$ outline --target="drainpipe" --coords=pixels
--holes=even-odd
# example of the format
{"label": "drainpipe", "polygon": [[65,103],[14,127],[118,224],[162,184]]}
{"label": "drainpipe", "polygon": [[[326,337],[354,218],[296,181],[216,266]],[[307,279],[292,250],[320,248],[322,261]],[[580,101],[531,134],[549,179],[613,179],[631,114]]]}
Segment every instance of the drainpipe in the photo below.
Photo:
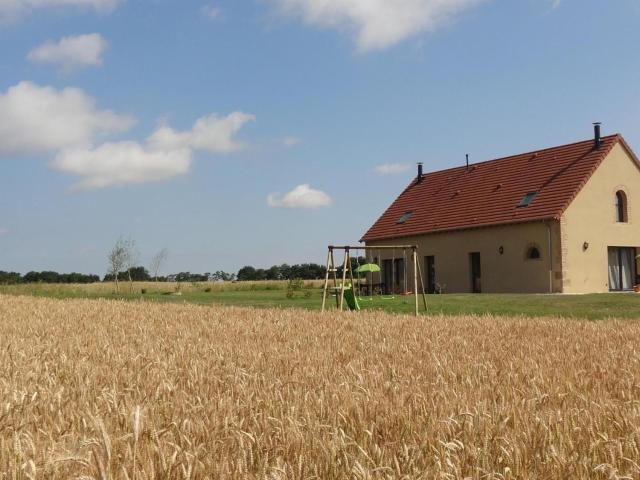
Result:
{"label": "drainpipe", "polygon": [[548,237],[549,266],[549,293],[552,294],[553,292],[553,262],[552,243],[551,222],[546,222]]}

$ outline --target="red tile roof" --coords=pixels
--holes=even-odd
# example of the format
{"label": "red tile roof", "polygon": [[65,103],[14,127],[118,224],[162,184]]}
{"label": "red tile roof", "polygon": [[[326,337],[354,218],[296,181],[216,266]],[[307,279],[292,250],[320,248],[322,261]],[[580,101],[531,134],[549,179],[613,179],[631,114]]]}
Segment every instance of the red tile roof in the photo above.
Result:
{"label": "red tile roof", "polygon": [[[602,138],[602,146],[596,150],[592,140],[527,153],[470,165],[468,171],[465,166],[424,174],[420,183],[414,179],[409,185],[365,234],[361,240],[368,241],[461,229],[554,219],[558,219],[616,143],[621,142],[637,162],[637,159],[620,134]],[[517,208],[527,192],[537,192],[536,196],[527,207]],[[412,215],[404,224],[398,224],[398,220],[406,213],[412,211]]]}

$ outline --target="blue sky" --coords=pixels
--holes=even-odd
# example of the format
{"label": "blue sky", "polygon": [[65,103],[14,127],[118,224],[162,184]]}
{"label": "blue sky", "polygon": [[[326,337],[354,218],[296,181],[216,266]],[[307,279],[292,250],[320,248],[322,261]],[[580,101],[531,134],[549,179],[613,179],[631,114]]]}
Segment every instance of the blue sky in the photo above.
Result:
{"label": "blue sky", "polygon": [[474,162],[589,138],[593,121],[602,121],[604,133],[622,132],[632,147],[640,151],[640,28],[639,0],[517,0],[212,0],[0,0],[0,270],[57,270],[104,274],[107,251],[121,234],[136,239],[143,263],[164,246],[171,252],[165,271],[236,271],[240,266],[322,261],[328,243],[356,242],[414,175],[416,162],[424,161],[426,171],[461,165],[467,152]]}

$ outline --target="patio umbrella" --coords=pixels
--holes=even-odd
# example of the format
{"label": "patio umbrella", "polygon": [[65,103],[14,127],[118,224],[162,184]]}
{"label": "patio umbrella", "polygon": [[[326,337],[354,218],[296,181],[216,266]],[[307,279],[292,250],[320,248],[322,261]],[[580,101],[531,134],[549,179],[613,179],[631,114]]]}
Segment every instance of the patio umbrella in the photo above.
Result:
{"label": "patio umbrella", "polygon": [[380,267],[376,264],[363,264],[358,267],[355,271],[359,273],[370,273],[379,272],[381,271]]}

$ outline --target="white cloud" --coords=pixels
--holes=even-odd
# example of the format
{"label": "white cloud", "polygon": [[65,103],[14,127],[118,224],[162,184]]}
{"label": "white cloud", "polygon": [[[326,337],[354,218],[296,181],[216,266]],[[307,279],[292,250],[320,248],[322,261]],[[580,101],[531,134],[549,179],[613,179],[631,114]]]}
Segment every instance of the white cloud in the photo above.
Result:
{"label": "white cloud", "polygon": [[71,173],[84,178],[74,185],[74,189],[91,189],[126,184],[165,180],[178,175],[185,174],[189,171],[192,160],[192,151],[186,148],[171,150],[157,150],[136,142],[120,142],[116,143],[106,143],[94,149],[74,149],[60,152],[51,164],[55,169]]}
{"label": "white cloud", "polygon": [[355,32],[358,49],[364,51],[384,49],[423,32],[433,31],[464,11],[486,0],[269,0],[285,14],[302,17],[306,23],[323,28],[340,28]]}
{"label": "white cloud", "polygon": [[32,50],[27,57],[30,61],[37,63],[53,64],[65,71],[71,71],[82,67],[97,66],[102,64],[102,55],[107,47],[107,41],[98,33],[84,35],[65,37],[56,42],[48,41]]}
{"label": "white cloud", "polygon": [[82,177],[72,188],[82,190],[163,180],[188,173],[192,163],[193,151],[200,150],[216,153],[227,153],[237,151],[245,146],[233,137],[245,123],[255,120],[255,116],[239,112],[234,112],[223,118],[212,115],[197,120],[190,131],[178,132],[167,126],[160,127],[143,143],[129,141],[125,142],[106,143],[96,148],[78,148],[61,151],[52,162],[52,168]]}
{"label": "white cloud", "polygon": [[288,136],[283,139],[283,145],[288,148],[291,148],[301,143],[303,141],[299,138],[294,136]]}
{"label": "white cloud", "polygon": [[58,150],[77,146],[90,144],[98,138],[128,130],[136,123],[130,115],[120,115],[108,110],[98,110],[93,99],[78,88],[68,88],[57,90],[51,87],[42,87],[30,82],[24,81],[8,89],[6,93],[0,93],[0,154],[28,154]]}
{"label": "white cloud", "polygon": [[186,131],[177,131],[166,125],[158,128],[143,142],[125,141],[100,143],[109,135],[123,132],[132,127],[135,122],[132,117],[96,108],[94,99],[77,88],[56,89],[49,87],[41,87],[30,82],[22,82],[0,94],[0,156],[56,152],[55,157],[51,164],[52,168],[82,177],[73,187],[77,189],[100,188],[110,186],[163,180],[189,172],[194,151],[204,151],[216,154],[231,153],[247,147],[236,138],[236,134],[247,123],[255,120],[256,116],[238,111],[223,117],[212,114],[196,120],[191,129]]}
{"label": "white cloud", "polygon": [[201,13],[206,17],[213,20],[217,19],[221,16],[222,12],[220,8],[212,5],[206,5],[201,8]]}
{"label": "white cloud", "polygon": [[118,4],[120,0],[0,0],[0,21],[4,21],[13,20],[41,8],[56,8],[71,7],[92,9],[101,12],[108,12],[114,9]]}
{"label": "white cloud", "polygon": [[376,166],[374,170],[377,174],[382,175],[391,175],[400,174],[406,172],[410,169],[410,165],[406,164],[394,163],[384,164]]}
{"label": "white cloud", "polygon": [[291,191],[283,196],[276,194],[270,194],[267,198],[267,205],[273,208],[304,208],[308,209],[315,208],[326,207],[331,205],[332,201],[329,195],[319,190],[312,189],[309,184],[303,184],[296,187]]}
{"label": "white cloud", "polygon": [[197,120],[190,131],[182,132],[177,132],[170,127],[164,126],[158,129],[150,138],[150,144],[156,148],[165,149],[191,148],[216,153],[229,153],[245,147],[236,141],[233,137],[248,121],[255,121],[255,116],[241,112],[234,112],[229,115],[221,118],[213,114]]}

